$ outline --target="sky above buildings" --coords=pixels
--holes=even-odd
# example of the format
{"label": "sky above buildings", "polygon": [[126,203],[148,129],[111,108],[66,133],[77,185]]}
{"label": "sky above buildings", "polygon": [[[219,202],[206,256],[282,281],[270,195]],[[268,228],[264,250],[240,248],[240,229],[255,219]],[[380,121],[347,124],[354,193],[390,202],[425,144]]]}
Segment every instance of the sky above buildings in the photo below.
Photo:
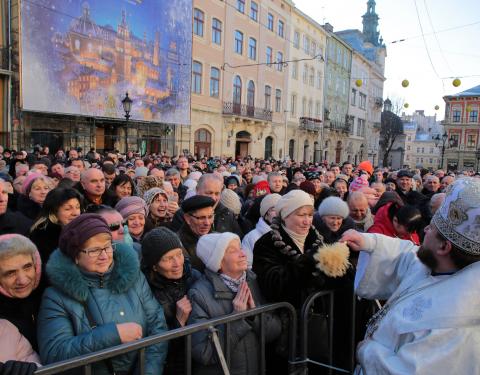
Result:
{"label": "sky above buildings", "polygon": [[[423,109],[427,115],[437,114],[437,119],[444,119],[444,102],[442,97],[466,90],[480,84],[480,17],[478,10],[478,0],[376,0],[376,13],[380,16],[379,29],[387,48],[387,55],[385,77],[384,98],[388,97],[409,103],[409,108],[403,110],[407,113]],[[350,29],[362,29],[362,16],[367,10],[367,0],[294,0],[297,7],[321,24],[328,22],[333,25],[335,31]],[[461,81],[461,86],[453,87],[451,77],[458,77]],[[406,78],[410,83],[407,88],[403,88],[401,83]],[[439,105],[440,109],[435,112],[434,105]]]}

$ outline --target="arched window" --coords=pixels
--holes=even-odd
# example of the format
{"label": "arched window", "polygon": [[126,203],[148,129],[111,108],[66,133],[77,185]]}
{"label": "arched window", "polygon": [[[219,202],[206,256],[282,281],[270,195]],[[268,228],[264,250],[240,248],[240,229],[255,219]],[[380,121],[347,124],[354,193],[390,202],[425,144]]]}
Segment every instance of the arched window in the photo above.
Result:
{"label": "arched window", "polygon": [[288,153],[291,160],[295,159],[294,158],[294,154],[295,142],[292,138],[289,142],[289,148]]}
{"label": "arched window", "polygon": [[208,130],[204,129],[200,129],[195,132],[195,142],[206,142],[210,143],[211,141],[211,134]]}
{"label": "arched window", "polygon": [[255,86],[254,82],[250,80],[248,83],[247,96],[247,102],[248,110],[254,110],[255,102]]}

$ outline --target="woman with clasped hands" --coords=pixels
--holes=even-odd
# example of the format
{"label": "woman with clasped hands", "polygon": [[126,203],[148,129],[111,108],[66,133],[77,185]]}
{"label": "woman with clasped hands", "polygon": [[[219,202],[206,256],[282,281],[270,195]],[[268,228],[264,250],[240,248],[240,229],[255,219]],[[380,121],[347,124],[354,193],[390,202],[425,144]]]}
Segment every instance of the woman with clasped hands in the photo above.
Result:
{"label": "woman with clasped hands", "polygon": [[[104,219],[96,214],[81,214],[62,229],[59,241],[59,248],[53,252],[47,264],[46,271],[52,287],[48,288],[43,296],[38,321],[38,341],[42,363],[47,364],[90,353],[164,332],[167,328],[162,308],[153,296],[144,276],[140,271],[138,256],[131,247],[121,244],[113,244],[109,227]],[[136,353],[134,352],[99,362],[93,366],[93,374],[133,373],[137,367]],[[161,343],[146,348],[145,373],[153,375],[162,374],[164,361],[167,353],[167,343]]]}
{"label": "woman with clasped hands", "polygon": [[[196,251],[197,255],[206,266],[204,277],[195,283],[189,291],[188,296],[192,305],[192,310],[188,323],[192,324],[233,313],[252,309],[264,302],[257,283],[255,274],[247,269],[247,256],[241,247],[240,238],[235,234],[226,232],[206,234],[199,238]],[[238,375],[255,375],[259,373],[259,359],[260,349],[259,338],[260,320],[258,316],[234,321],[230,326],[230,346],[231,350],[230,373]],[[205,330],[192,335],[192,354],[194,361],[194,374],[218,374],[222,372],[210,334]],[[265,329],[267,342],[276,338],[280,333],[280,320],[272,314],[265,314]],[[218,336],[225,350],[224,326],[219,326]]]}

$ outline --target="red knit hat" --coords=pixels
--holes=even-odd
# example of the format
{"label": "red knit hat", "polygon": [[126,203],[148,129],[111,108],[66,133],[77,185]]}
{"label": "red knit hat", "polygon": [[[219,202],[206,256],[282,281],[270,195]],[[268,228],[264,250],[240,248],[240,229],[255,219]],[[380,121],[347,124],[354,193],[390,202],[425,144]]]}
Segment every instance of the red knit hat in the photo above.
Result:
{"label": "red knit hat", "polygon": [[374,169],[370,161],[368,160],[364,161],[363,161],[358,165],[358,169],[361,170],[365,171],[371,175],[373,174],[374,170]]}
{"label": "red knit hat", "polygon": [[254,195],[255,197],[259,197],[268,194],[270,194],[270,190],[269,185],[267,181],[263,180],[263,181],[258,182],[255,186],[253,190],[254,191]]}

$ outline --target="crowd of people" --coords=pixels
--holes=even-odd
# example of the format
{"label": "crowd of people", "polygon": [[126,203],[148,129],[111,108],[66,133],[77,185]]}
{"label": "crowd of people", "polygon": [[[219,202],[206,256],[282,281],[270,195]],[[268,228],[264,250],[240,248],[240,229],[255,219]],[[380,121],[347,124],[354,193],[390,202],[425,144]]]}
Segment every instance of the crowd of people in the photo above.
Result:
{"label": "crowd of people", "polygon": [[[99,154],[93,149],[83,155],[82,150],[57,151],[53,156],[47,148],[36,147],[33,153],[0,148],[0,374],[33,373],[37,367],[83,355],[195,323],[275,302],[290,302],[298,311],[312,291],[338,289],[339,306],[336,310],[336,333],[345,329],[342,312],[348,311],[347,295],[356,283],[365,297],[387,300],[392,293],[379,293],[382,278],[375,279],[378,288],[367,289],[359,278],[374,265],[390,277],[406,264],[394,268],[371,254],[376,247],[396,248],[397,241],[410,250],[426,241],[441,207],[448,203],[448,193],[457,180],[477,182],[473,173],[448,173],[442,171],[375,168],[368,160],[355,165],[347,161],[340,165],[254,159],[173,157],[153,154],[142,157],[132,152]],[[222,346],[229,339],[231,349],[231,374],[259,374],[259,316],[233,322],[228,338],[220,334]],[[148,347],[145,354],[146,374],[184,374],[184,340],[177,339]],[[285,338],[287,321],[282,314],[265,314],[268,373],[286,373]],[[200,331],[191,337],[194,374],[218,374],[221,369],[209,331]],[[131,353],[96,363],[92,371],[96,374],[132,374],[137,370],[137,354]],[[334,339],[336,365],[345,365],[342,336],[339,332]],[[382,356],[382,351],[367,345],[360,354],[365,363]],[[459,205],[455,225],[459,225],[466,210]],[[368,250],[371,256],[367,264],[357,250]],[[317,333],[318,347],[326,344],[328,337]],[[467,199],[475,205],[478,198],[472,193]],[[458,239],[442,232],[449,242]],[[432,271],[439,267],[426,260]]]}

